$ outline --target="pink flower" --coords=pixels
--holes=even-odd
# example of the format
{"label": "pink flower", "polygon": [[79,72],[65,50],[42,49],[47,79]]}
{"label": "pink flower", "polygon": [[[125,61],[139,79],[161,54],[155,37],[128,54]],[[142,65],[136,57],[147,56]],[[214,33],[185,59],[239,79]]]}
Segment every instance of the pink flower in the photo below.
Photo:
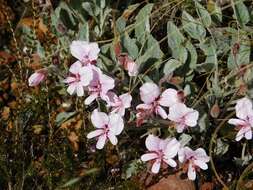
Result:
{"label": "pink flower", "polygon": [[197,121],[199,116],[199,112],[191,108],[188,108],[185,104],[181,103],[176,103],[178,104],[174,104],[169,110],[168,119],[174,122],[178,133],[182,133],[186,127],[194,127],[197,125]]}
{"label": "pink flower", "polygon": [[89,84],[92,79],[92,72],[90,67],[86,66],[82,66],[81,62],[78,61],[71,65],[71,66],[69,70],[70,71],[70,75],[63,81],[68,84],[67,92],[72,95],[72,94],[76,93],[78,97],[79,96],[83,96],[84,94],[84,87],[89,85]]}
{"label": "pink flower", "polygon": [[86,41],[73,41],[70,46],[70,50],[72,55],[80,61],[83,65],[92,64],[96,63],[97,57],[98,59],[98,55],[100,51],[100,50],[97,43],[90,43]]}
{"label": "pink flower", "polygon": [[[179,95],[176,90],[172,89],[169,89],[165,90],[161,95],[159,87],[155,84],[151,82],[147,82],[140,87],[140,93],[141,99],[144,103],[137,106],[136,108],[139,113],[139,116],[142,116],[141,112],[152,113],[159,114],[163,119],[167,119],[167,115],[166,111],[160,106],[168,107],[171,106],[176,103],[181,102],[180,96]],[[138,118],[138,113],[137,116]]]}
{"label": "pink flower", "polygon": [[110,77],[102,73],[102,72],[98,67],[92,66],[93,79],[91,81],[88,87],[89,95],[85,100],[85,104],[88,105],[92,102],[97,98],[100,97],[104,100],[106,100],[106,95],[108,91],[114,88],[114,80]]}
{"label": "pink flower", "polygon": [[[237,118],[235,118],[229,119],[228,123],[236,126],[239,130],[236,136],[236,141],[240,141],[244,136],[247,140],[252,139],[252,135],[253,119],[253,111],[252,104],[251,100],[245,97],[237,101],[237,103],[235,107],[236,113]],[[237,119],[238,118],[240,119]]]}
{"label": "pink flower", "polygon": [[159,138],[152,135],[149,135],[146,139],[145,143],[147,148],[149,152],[141,156],[141,160],[145,162],[150,160],[154,162],[153,163],[151,170],[154,173],[158,173],[160,169],[162,163],[166,163],[168,165],[172,167],[176,167],[177,165],[177,163],[171,158],[174,158],[178,152],[180,147],[180,144],[175,138],[171,139],[166,139],[164,140]]}
{"label": "pink flower", "polygon": [[28,80],[29,86],[35,86],[39,85],[42,81],[44,81],[47,75],[47,71],[44,69],[40,69],[42,70],[39,70],[34,73],[30,76]]}
{"label": "pink flower", "polygon": [[188,176],[189,179],[191,180],[195,180],[196,178],[196,169],[198,169],[200,168],[204,170],[208,169],[208,165],[206,163],[210,160],[206,153],[204,149],[200,148],[194,151],[188,147],[183,147],[185,148],[180,149],[178,153],[178,158],[181,163],[185,163]]}
{"label": "pink flower", "polygon": [[137,76],[138,74],[138,67],[136,63],[127,55],[120,55],[118,58],[119,64],[123,66],[126,71],[128,71],[128,75],[131,76]]}
{"label": "pink flower", "polygon": [[122,119],[120,115],[116,113],[112,113],[108,115],[106,113],[102,112],[98,112],[96,108],[92,113],[91,117],[91,121],[93,125],[97,128],[95,131],[90,132],[87,136],[88,140],[89,139],[96,137],[98,140],[96,146],[97,149],[102,149],[104,146],[107,140],[111,140],[109,141],[114,145],[116,145],[118,141],[116,136],[120,134],[122,131],[124,127],[123,119]]}
{"label": "pink flower", "polygon": [[130,107],[131,106],[132,96],[128,93],[123,94],[118,97],[115,93],[111,92],[108,92],[106,97],[107,105],[108,107],[112,107],[112,113],[118,113],[122,116],[126,115],[125,114],[125,109]]}

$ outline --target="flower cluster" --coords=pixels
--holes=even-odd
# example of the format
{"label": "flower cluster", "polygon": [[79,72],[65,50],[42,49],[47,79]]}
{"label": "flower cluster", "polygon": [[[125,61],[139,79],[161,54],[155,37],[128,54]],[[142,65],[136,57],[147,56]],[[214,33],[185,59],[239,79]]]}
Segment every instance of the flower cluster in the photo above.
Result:
{"label": "flower cluster", "polygon": [[174,138],[170,139],[169,138],[164,140],[159,138],[152,135],[149,135],[146,139],[145,143],[148,150],[148,153],[145,154],[141,156],[141,160],[145,162],[148,161],[152,161],[152,167],[151,169],[152,173],[158,173],[162,164],[165,164],[170,166],[174,168],[178,165],[177,164],[173,158],[177,155],[178,155],[178,159],[184,166],[183,165],[184,171],[188,173],[188,177],[191,181],[196,179],[196,170],[202,169],[205,170],[208,168],[207,162],[209,162],[209,158],[206,153],[204,149],[200,148],[194,151],[188,147],[181,147],[180,143]]}
{"label": "flower cluster", "polygon": [[232,125],[235,125],[239,131],[238,132],[236,136],[236,141],[240,141],[244,136],[247,140],[252,139],[253,118],[253,106],[251,100],[246,97],[243,98],[237,101],[235,108],[237,118],[235,118],[229,119],[228,123]]}
{"label": "flower cluster", "polygon": [[[73,41],[70,46],[71,53],[77,60],[69,67],[69,75],[63,82],[67,84],[67,92],[71,95],[75,94],[79,97],[85,96],[84,105],[89,105],[95,100],[104,102],[110,113],[104,113],[97,109],[93,110],[91,114],[91,122],[96,129],[87,134],[88,139],[94,138],[97,140],[96,149],[102,149],[109,140],[115,146],[118,142],[117,136],[121,134],[124,128],[124,120],[125,110],[131,107],[132,97],[129,92],[118,95],[114,92],[115,82],[113,78],[105,74],[96,64],[100,50],[97,43],[91,43],[84,41]],[[142,103],[137,106],[136,122],[138,127],[149,118],[159,116],[165,120],[170,120],[178,133],[182,133],[187,128],[196,126],[199,115],[198,111],[188,107],[184,104],[185,98],[183,91],[173,89],[169,88],[162,91],[154,82],[146,82],[140,88],[140,96]],[[179,161],[188,166],[188,178],[194,180],[196,175],[195,170],[198,168],[207,169],[206,163],[209,159],[204,150],[200,148],[194,151],[187,147],[181,147],[180,143],[174,138],[168,138],[164,140],[150,134],[145,141],[148,152],[140,157],[143,162],[149,161],[153,162],[151,172],[158,173],[162,165],[168,165],[175,168],[178,164],[174,159],[178,154]],[[123,54],[119,52],[116,56],[119,64],[127,71],[130,77],[138,76],[138,66],[127,54]],[[45,79],[46,75],[45,72],[38,71],[29,78],[29,86],[35,86]],[[239,118],[244,119],[238,115]]]}
{"label": "flower cluster", "polygon": [[[137,125],[142,124],[145,119],[153,114],[159,115],[164,119],[169,119],[174,123],[178,133],[182,133],[187,127],[196,127],[199,115],[198,111],[188,107],[183,103],[184,99],[184,95],[182,91],[178,91],[171,88],[167,89],[161,93],[159,87],[153,83],[149,82],[144,84],[140,88],[140,92],[141,100],[145,103],[140,104],[136,107],[137,111]],[[169,107],[169,114],[167,114],[163,107]]]}
{"label": "flower cluster", "polygon": [[114,79],[107,75],[102,72],[100,68],[96,66],[98,55],[100,51],[96,43],[91,43],[80,41],[73,41],[70,47],[71,53],[74,57],[79,60],[72,64],[69,70],[71,74],[63,81],[69,85],[67,90],[70,95],[75,93],[79,96],[84,96],[84,92],[87,91],[88,97],[87,96],[84,103],[89,106],[93,101],[99,98],[106,102],[108,108],[111,108],[111,111],[108,116],[105,112],[100,112],[96,109],[92,112],[91,119],[92,124],[97,128],[95,131],[90,132],[87,136],[87,138],[96,138],[97,140],[96,149],[102,149],[108,140],[114,145],[116,145],[118,141],[116,136],[120,134],[124,127],[123,117],[125,113],[125,109],[130,107],[132,99],[131,94],[127,93],[117,96],[112,90],[115,85]]}

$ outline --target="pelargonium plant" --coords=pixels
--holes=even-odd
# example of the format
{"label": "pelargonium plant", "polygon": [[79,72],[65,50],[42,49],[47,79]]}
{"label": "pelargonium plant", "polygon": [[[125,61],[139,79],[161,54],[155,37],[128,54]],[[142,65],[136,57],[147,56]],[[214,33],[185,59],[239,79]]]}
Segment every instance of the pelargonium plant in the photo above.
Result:
{"label": "pelargonium plant", "polygon": [[[109,112],[105,113],[99,110],[99,108],[94,109],[91,115],[91,122],[97,130],[90,132],[87,136],[88,139],[97,138],[96,149],[103,149],[108,139],[113,145],[117,145],[118,141],[117,136],[121,134],[124,128],[124,121],[125,109],[133,109],[131,105],[132,97],[130,91],[118,96],[113,90],[116,86],[113,78],[107,75],[96,65],[99,51],[97,44],[84,41],[73,41],[70,47],[72,55],[78,59],[76,62],[71,65],[69,69],[70,75],[63,81],[68,84],[67,90],[70,95],[85,96],[86,98],[84,102],[87,106],[96,99],[98,101],[104,101]],[[171,88],[166,89],[161,93],[159,86],[152,82],[145,82],[140,88],[140,99],[144,102],[136,106],[136,123],[140,128],[146,118],[151,117],[160,117],[165,120],[171,121],[176,128],[177,133],[181,133],[188,127],[196,127],[199,115],[198,111],[187,107],[184,102],[184,95],[178,90]],[[179,158],[179,162],[189,162],[188,176],[190,180],[195,180],[196,176],[195,170],[196,166],[207,170],[206,162],[210,161],[203,148],[198,148],[195,153],[190,148],[181,146],[179,141],[174,138],[164,140],[151,134],[146,139],[146,146],[149,152],[141,156],[141,160],[145,162],[149,161],[153,162],[151,172],[158,173],[162,164],[166,164],[172,167],[177,167],[177,162],[173,159],[180,151]],[[130,69],[132,67],[128,67],[127,71],[134,74],[128,74],[133,77],[137,72]],[[163,107],[169,108],[167,112]]]}
{"label": "pelargonium plant", "polygon": [[[253,80],[252,47],[253,5],[251,0],[184,0],[132,1],[92,0],[58,1],[24,0],[8,1],[0,0],[0,27],[1,31],[0,44],[0,121],[2,132],[0,136],[1,147],[0,172],[0,187],[4,189],[31,189],[31,185],[39,189],[57,189],[68,188],[79,183],[80,189],[158,189],[165,184],[179,183],[182,189],[190,189],[195,186],[199,189],[253,189],[251,180],[253,164],[252,144],[253,120]],[[180,183],[187,183],[190,187],[185,187]]]}
{"label": "pelargonium plant", "polygon": [[[139,89],[139,95],[142,102],[134,108],[131,104],[132,100],[131,92],[127,92],[118,96],[114,91],[115,85],[115,81],[111,76],[104,74],[102,70],[96,65],[100,50],[98,44],[85,41],[73,41],[70,46],[71,54],[78,60],[71,65],[69,69],[69,75],[63,82],[68,84],[67,91],[70,95],[85,96],[84,105],[90,105],[94,100],[99,101],[103,101],[106,105],[108,113],[102,112],[99,108],[95,108],[92,112],[91,117],[91,122],[97,130],[89,132],[86,138],[90,139],[94,138],[97,140],[96,149],[102,149],[106,146],[106,142],[110,141],[112,145],[116,145],[120,139],[120,135],[124,129],[124,120],[125,110],[128,109],[133,111],[136,110],[136,127],[141,127],[145,121],[151,118],[159,117],[170,122],[175,128],[178,133],[182,133],[189,127],[196,127],[198,122],[199,112],[192,108],[186,107],[185,97],[183,92],[172,88],[168,88],[162,91],[158,85],[152,82],[145,82]],[[173,137],[165,139],[161,139],[153,134],[149,134],[145,142],[148,152],[141,156],[142,162],[152,162],[151,172],[155,174],[159,173],[161,166],[166,165],[173,168],[177,167],[182,167],[184,172],[186,172],[189,179],[196,180],[196,172],[200,169],[206,170],[208,167],[209,158],[203,148],[199,148],[194,151],[188,147],[184,147]],[[252,102],[247,98],[243,98],[237,101],[235,108],[237,119],[229,119],[228,123],[236,126],[239,131],[236,136],[236,141],[240,140],[244,137],[248,140],[252,138],[253,114]],[[119,59],[124,69],[128,71],[129,77],[138,76],[137,66],[129,57]],[[29,82],[29,86],[36,86],[45,79],[47,73],[42,70],[30,75]],[[183,164],[177,164],[176,155],[178,155],[178,162]]]}

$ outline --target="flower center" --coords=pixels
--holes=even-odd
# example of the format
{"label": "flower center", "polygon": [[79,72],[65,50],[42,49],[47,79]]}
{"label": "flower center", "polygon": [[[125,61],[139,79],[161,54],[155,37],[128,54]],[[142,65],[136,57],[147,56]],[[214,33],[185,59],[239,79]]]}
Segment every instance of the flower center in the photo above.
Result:
{"label": "flower center", "polygon": [[109,132],[109,127],[106,123],[104,126],[104,133],[107,137]]}
{"label": "flower center", "polygon": [[75,74],[75,79],[76,77],[75,82],[80,82],[81,81],[80,77],[81,79],[80,74]]}
{"label": "flower center", "polygon": [[90,85],[89,91],[93,93],[99,93],[101,90],[102,85],[101,84],[99,81],[94,82],[91,86]]}
{"label": "flower center", "polygon": [[84,63],[86,65],[92,62],[92,60],[90,60],[89,55],[89,53],[87,53],[87,54],[83,56],[82,61],[81,59],[82,63]]}

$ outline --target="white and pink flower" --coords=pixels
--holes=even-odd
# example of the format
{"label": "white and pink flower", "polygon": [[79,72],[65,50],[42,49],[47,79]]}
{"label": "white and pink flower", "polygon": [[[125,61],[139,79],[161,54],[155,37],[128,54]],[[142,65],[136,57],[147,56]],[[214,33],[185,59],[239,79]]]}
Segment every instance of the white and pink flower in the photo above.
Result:
{"label": "white and pink flower", "polygon": [[251,100],[245,97],[237,101],[237,103],[235,107],[236,113],[237,118],[235,118],[229,119],[228,123],[232,125],[235,125],[239,130],[236,136],[236,141],[240,141],[244,136],[247,140],[252,139],[252,135],[253,119],[253,109]]}
{"label": "white and pink flower", "polygon": [[181,148],[178,153],[178,158],[180,162],[185,164],[185,167],[184,167],[187,172],[188,178],[191,180],[195,180],[196,178],[196,170],[199,170],[200,167],[203,171],[204,170],[208,169],[208,165],[205,163],[209,162],[210,159],[203,148],[199,148],[194,151],[188,147],[183,147],[185,148]]}
{"label": "white and pink flower", "polygon": [[190,127],[194,127],[197,125],[197,121],[199,116],[199,112],[191,108],[188,108],[185,104],[181,103],[176,103],[178,104],[175,104],[171,107],[169,109],[168,119],[174,122],[176,129],[178,133],[182,133],[186,128]]}
{"label": "white and pink flower", "polygon": [[29,77],[28,81],[28,85],[31,86],[36,86],[40,84],[40,83],[46,79],[47,75],[47,71],[44,69],[40,69],[42,70],[39,70],[34,73]]}
{"label": "white and pink flower", "polygon": [[120,65],[122,65],[125,70],[128,71],[128,75],[131,76],[137,76],[138,74],[138,66],[127,54],[125,55],[121,55],[118,57],[118,61]]}
{"label": "white and pink flower", "polygon": [[99,97],[103,99],[104,100],[106,100],[106,96],[108,91],[114,88],[114,79],[102,73],[102,72],[98,67],[92,66],[91,65],[92,70],[91,73],[93,73],[93,77],[88,87],[88,91],[89,95],[85,100],[85,104],[88,105],[94,101],[95,99]]}
{"label": "white and pink flower", "polygon": [[170,88],[166,90],[161,94],[159,87],[155,84],[151,82],[147,82],[140,87],[140,92],[141,100],[145,103],[143,104],[139,104],[136,108],[138,112],[137,115],[137,120],[143,120],[147,115],[148,112],[150,114],[155,113],[156,115],[160,115],[163,119],[167,119],[167,114],[165,110],[164,110],[162,106],[167,107],[169,107],[177,103],[182,102],[182,95],[175,90]]}
{"label": "white and pink flower", "polygon": [[84,87],[88,86],[92,79],[92,77],[93,77],[91,68],[87,66],[82,66],[82,64],[78,61],[71,65],[69,71],[70,71],[70,75],[63,81],[68,84],[67,92],[71,95],[75,94],[76,92],[77,96],[83,96],[84,94]]}
{"label": "white and pink flower", "polygon": [[102,149],[108,140],[114,145],[116,145],[118,141],[117,136],[123,131],[124,125],[122,117],[118,114],[116,113],[112,113],[108,115],[106,113],[102,112],[99,112],[97,109],[93,111],[91,117],[91,121],[94,126],[97,129],[94,131],[90,132],[87,136],[88,139],[95,138],[97,138],[96,148],[98,149]]}
{"label": "white and pink flower", "polygon": [[122,116],[126,115],[125,114],[125,109],[129,108],[131,106],[132,96],[128,93],[123,94],[119,96],[117,96],[114,92],[110,92],[110,90],[107,94],[106,98],[107,106],[112,108],[112,113],[118,113]]}
{"label": "white and pink flower", "polygon": [[90,43],[86,41],[73,41],[70,46],[70,50],[72,55],[80,61],[83,66],[85,65],[96,64],[96,61],[98,57],[100,50],[97,43],[93,42],[94,43]]}
{"label": "white and pink flower", "polygon": [[162,164],[164,163],[172,167],[176,167],[178,165],[177,164],[173,159],[177,154],[179,150],[180,146],[180,144],[175,138],[169,139],[169,138],[164,140],[152,135],[150,135],[146,138],[145,145],[149,152],[141,156],[141,160],[145,162],[147,161],[151,161],[153,162],[152,167],[151,169],[152,173],[158,173]]}

